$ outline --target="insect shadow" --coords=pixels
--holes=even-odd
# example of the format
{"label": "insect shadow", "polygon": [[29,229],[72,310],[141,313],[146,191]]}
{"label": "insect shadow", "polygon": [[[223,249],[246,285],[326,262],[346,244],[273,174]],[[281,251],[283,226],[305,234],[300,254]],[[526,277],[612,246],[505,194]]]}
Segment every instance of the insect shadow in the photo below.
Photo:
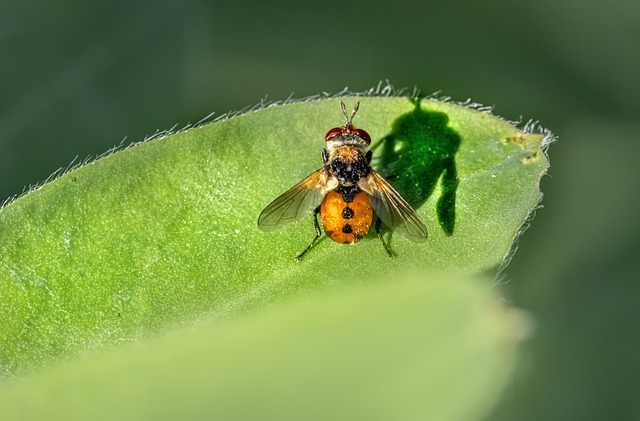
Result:
{"label": "insect shadow", "polygon": [[420,105],[421,99],[412,99],[414,110],[401,116],[394,121],[391,132],[370,148],[374,153],[373,165],[416,210],[432,195],[439,179],[441,179],[441,195],[435,205],[439,224],[447,236],[453,235],[455,226],[455,209],[456,193],[459,182],[456,169],[455,156],[459,148],[461,140],[459,134],[448,125],[449,118],[445,113],[423,110]]}

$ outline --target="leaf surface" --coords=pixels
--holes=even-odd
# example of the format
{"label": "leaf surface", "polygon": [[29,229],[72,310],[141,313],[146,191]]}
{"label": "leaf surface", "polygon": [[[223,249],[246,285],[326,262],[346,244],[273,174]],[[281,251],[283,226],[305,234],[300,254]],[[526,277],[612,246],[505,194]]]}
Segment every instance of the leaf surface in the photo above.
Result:
{"label": "leaf surface", "polygon": [[[399,97],[347,97],[269,107],[140,144],[105,157],[66,174],[2,208],[0,218],[0,373],[6,377],[27,373],[53,362],[183,327],[197,326],[200,322],[233,319],[263,306],[341,285],[355,285],[381,278],[393,282],[399,272],[472,274],[487,271],[494,273],[504,262],[526,218],[542,198],[537,184],[549,165],[542,149],[545,135],[523,133],[505,120],[468,107],[432,100],[413,101]],[[383,232],[397,259],[388,259],[373,231],[356,245],[346,246],[322,238],[299,264],[292,258],[313,239],[312,216],[273,232],[261,232],[256,221],[263,207],[320,166],[324,132],[344,122],[338,105],[341,98],[349,107],[357,100],[362,103],[353,123],[372,134],[373,165],[419,213],[429,230],[429,239],[417,244],[387,230]]]}

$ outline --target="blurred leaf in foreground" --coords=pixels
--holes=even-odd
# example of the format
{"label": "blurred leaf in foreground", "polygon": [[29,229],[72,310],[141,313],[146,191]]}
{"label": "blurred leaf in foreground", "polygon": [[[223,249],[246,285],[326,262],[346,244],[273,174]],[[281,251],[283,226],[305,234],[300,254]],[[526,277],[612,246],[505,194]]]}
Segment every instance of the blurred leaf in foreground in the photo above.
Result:
{"label": "blurred leaf in foreground", "polygon": [[10,419],[129,419],[320,420],[333,419],[356,420],[481,420],[499,396],[516,363],[516,344],[528,331],[527,319],[518,312],[506,309],[490,287],[492,280],[430,277],[402,273],[393,283],[377,279],[291,302],[217,326],[201,326],[197,331],[184,332],[99,354],[61,366],[5,388],[0,395],[3,417]]}

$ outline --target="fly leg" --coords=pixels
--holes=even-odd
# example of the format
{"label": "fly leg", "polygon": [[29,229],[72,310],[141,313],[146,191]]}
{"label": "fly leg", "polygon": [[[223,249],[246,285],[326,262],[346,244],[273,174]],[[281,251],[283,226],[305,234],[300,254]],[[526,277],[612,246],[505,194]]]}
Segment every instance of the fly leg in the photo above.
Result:
{"label": "fly leg", "polygon": [[314,226],[316,235],[307,248],[296,256],[295,259],[296,261],[300,261],[303,256],[310,250],[317,240],[321,237],[322,233],[318,221],[318,215],[320,211],[320,206],[318,206],[314,211]]}
{"label": "fly leg", "polygon": [[390,250],[385,242],[383,237],[381,233],[381,228],[382,222],[380,218],[376,217],[375,230],[377,235],[389,258],[393,259],[394,257],[393,253]]}

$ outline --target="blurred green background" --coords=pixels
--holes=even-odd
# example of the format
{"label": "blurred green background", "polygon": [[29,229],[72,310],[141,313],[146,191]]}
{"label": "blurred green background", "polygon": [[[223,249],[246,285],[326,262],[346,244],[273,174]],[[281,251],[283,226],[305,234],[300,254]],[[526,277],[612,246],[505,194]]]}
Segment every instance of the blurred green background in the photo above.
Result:
{"label": "blurred green background", "polygon": [[494,106],[496,113],[510,119],[538,119],[561,139],[551,147],[551,171],[542,181],[545,198],[504,277],[503,293],[509,302],[530,312],[536,320],[536,334],[526,343],[521,368],[490,420],[561,420],[640,419],[640,325],[640,223],[637,214],[639,180],[636,161],[640,155],[640,3],[636,0],[589,1],[543,0],[535,2],[475,1],[316,2],[128,1],[4,1],[0,7],[0,203],[74,160],[101,153],[115,145],[137,141],[157,131],[196,122],[213,111],[219,114],[260,102],[343,90],[363,91],[387,79],[396,87],[417,87],[424,95],[436,91],[460,101],[468,99]]}

